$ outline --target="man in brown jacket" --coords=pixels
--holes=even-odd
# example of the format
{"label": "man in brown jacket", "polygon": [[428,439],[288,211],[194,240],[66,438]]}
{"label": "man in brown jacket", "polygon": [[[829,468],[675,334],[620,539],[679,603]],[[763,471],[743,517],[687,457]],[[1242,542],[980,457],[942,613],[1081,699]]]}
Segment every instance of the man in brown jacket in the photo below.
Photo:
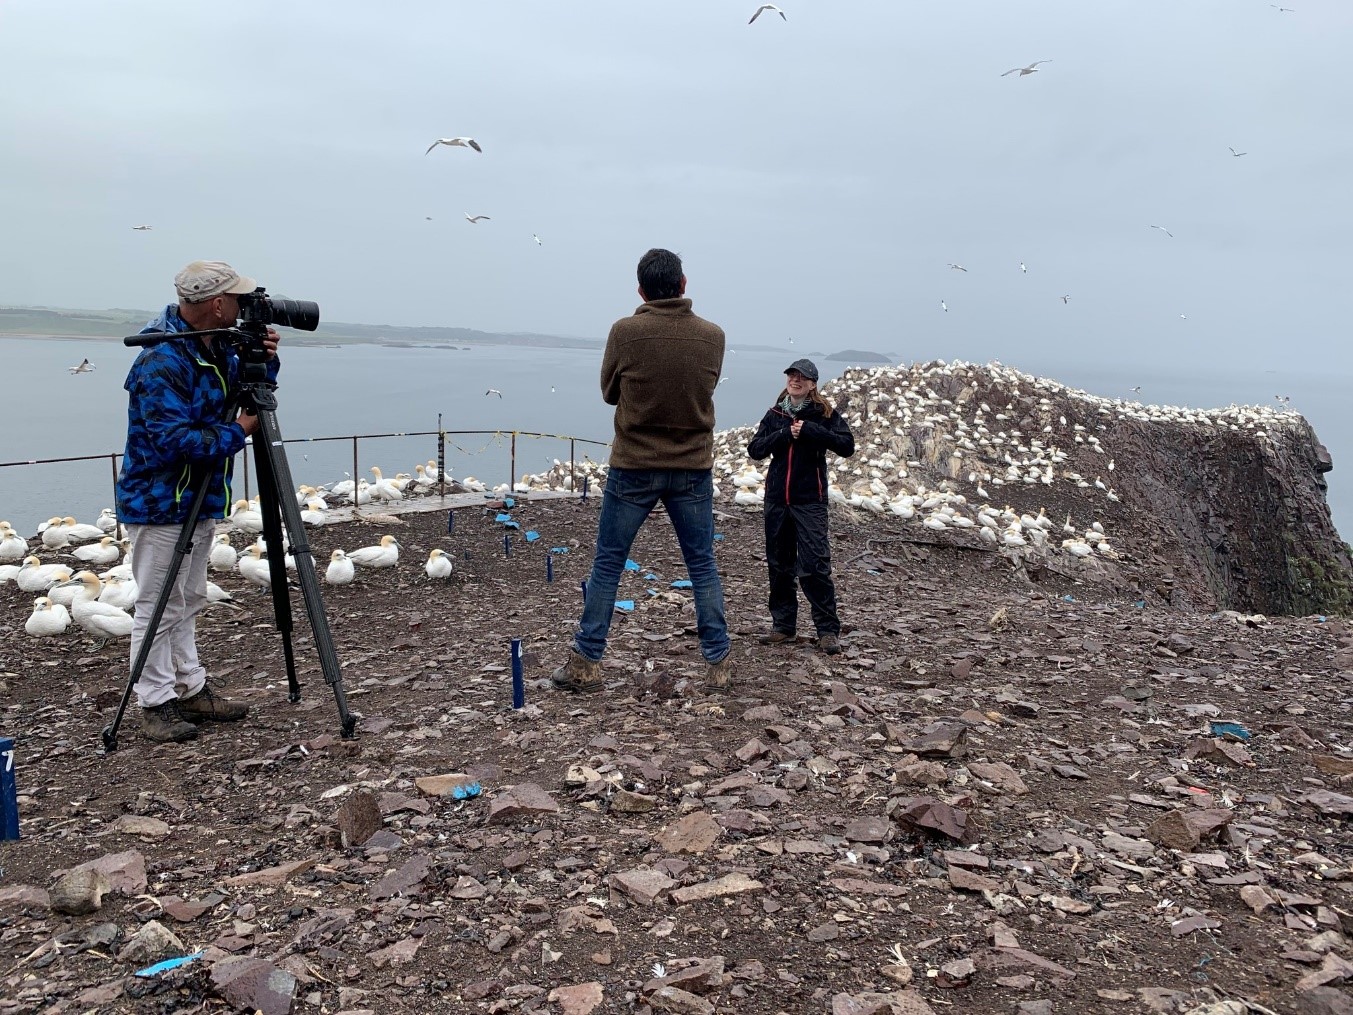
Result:
{"label": "man in brown jacket", "polygon": [[680,258],[669,250],[651,249],[638,263],[639,294],[644,302],[633,315],[617,321],[611,328],[601,370],[601,388],[605,403],[615,405],[614,438],[598,528],[593,567],[587,585],[583,615],[568,660],[552,674],[556,688],[585,693],[602,689],[600,661],[604,653],[620,577],[637,532],[656,504],[662,502],[674,527],[693,588],[701,652],[708,664],[705,686],[712,691],[725,691],[733,674],[721,583],[713,551],[712,481],[714,412],[713,393],[720,377],[725,347],[723,330],[693,314]]}

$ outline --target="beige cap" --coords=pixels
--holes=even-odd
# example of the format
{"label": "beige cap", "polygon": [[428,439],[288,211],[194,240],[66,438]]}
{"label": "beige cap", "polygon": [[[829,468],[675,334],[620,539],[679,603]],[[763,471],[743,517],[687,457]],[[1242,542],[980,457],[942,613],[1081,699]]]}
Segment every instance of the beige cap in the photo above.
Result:
{"label": "beige cap", "polygon": [[198,260],[190,263],[175,276],[175,287],[180,300],[191,303],[202,302],[225,294],[245,294],[255,290],[257,284],[253,279],[242,276],[227,263],[220,261],[206,261]]}

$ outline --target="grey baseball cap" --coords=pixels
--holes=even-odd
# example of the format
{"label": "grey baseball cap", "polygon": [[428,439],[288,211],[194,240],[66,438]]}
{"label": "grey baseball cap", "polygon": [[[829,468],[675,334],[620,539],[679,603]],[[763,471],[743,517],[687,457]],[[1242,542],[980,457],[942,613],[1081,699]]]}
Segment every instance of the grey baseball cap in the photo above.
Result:
{"label": "grey baseball cap", "polygon": [[797,371],[806,378],[814,382],[818,382],[819,376],[818,369],[812,361],[806,358],[802,358],[791,364],[784,372],[787,374],[792,371]]}
{"label": "grey baseball cap", "polygon": [[178,296],[185,302],[192,303],[203,302],[216,296],[232,294],[242,295],[254,291],[257,283],[251,278],[243,277],[227,263],[220,261],[193,261],[175,276],[175,285]]}

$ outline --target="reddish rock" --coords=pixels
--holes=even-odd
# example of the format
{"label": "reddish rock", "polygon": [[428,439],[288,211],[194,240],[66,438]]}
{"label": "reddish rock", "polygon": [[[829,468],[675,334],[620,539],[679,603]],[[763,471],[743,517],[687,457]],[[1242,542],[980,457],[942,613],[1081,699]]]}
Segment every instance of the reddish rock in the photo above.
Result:
{"label": "reddish rock", "polygon": [[723,830],[721,825],[707,812],[702,810],[689,813],[665,828],[654,837],[658,846],[667,852],[676,854],[685,853],[695,855],[701,854],[717,841]]}
{"label": "reddish rock", "polygon": [[496,797],[490,805],[486,823],[491,824],[506,822],[518,816],[555,814],[559,812],[559,806],[542,787],[533,783],[521,783]]}

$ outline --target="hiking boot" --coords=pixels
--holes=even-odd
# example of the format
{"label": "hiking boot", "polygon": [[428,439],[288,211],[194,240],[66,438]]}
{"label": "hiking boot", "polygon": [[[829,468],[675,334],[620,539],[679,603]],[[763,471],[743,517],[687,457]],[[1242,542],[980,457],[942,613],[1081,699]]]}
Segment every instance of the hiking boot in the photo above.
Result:
{"label": "hiking boot", "polygon": [[227,722],[234,722],[245,718],[248,712],[248,705],[216,696],[205,683],[201,690],[192,696],[178,701],[179,709],[184,719],[194,724],[206,721]]}
{"label": "hiking boot", "polygon": [[839,654],[841,650],[838,637],[839,636],[829,633],[819,635],[818,640],[818,646],[819,650],[828,655],[834,655]]}
{"label": "hiking boot", "polygon": [[160,705],[141,709],[141,731],[147,738],[157,742],[180,743],[195,739],[199,733],[196,726],[186,720],[180,710],[180,702],[176,699],[170,699]]}
{"label": "hiking boot", "polygon": [[708,693],[729,693],[734,675],[734,663],[730,652],[716,663],[708,663],[704,685],[704,690]]}
{"label": "hiking boot", "polygon": [[780,645],[795,642],[797,638],[796,634],[792,632],[786,632],[779,630],[773,630],[768,633],[763,635],[758,638],[759,643],[763,645]]}
{"label": "hiking boot", "polygon": [[574,649],[570,649],[566,662],[554,670],[551,676],[552,685],[557,689],[578,693],[593,693],[603,689],[604,683],[602,678],[600,661],[592,661],[583,656]]}

